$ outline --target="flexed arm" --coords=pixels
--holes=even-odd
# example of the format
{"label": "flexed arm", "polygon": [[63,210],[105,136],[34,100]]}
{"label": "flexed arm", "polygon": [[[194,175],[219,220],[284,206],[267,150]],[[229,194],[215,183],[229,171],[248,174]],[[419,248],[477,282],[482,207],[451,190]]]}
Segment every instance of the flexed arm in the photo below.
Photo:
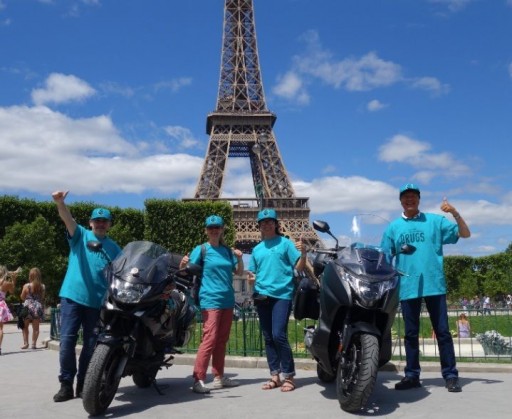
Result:
{"label": "flexed arm", "polygon": [[469,238],[471,234],[468,226],[465,221],[457,210],[449,203],[445,197],[440,207],[443,212],[447,212],[452,214],[459,228],[459,236],[463,238]]}

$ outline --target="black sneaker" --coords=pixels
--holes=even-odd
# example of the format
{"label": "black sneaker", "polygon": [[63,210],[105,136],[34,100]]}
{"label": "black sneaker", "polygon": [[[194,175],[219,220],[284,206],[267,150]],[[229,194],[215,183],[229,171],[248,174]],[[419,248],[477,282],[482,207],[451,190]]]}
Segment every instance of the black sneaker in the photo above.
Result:
{"label": "black sneaker", "polygon": [[448,392],[461,392],[462,390],[460,384],[459,386],[458,378],[456,377],[452,378],[450,378],[446,380],[446,384],[445,386],[448,390]]}
{"label": "black sneaker", "polygon": [[75,395],[77,398],[81,398],[83,390],[84,382],[77,382],[76,388]]}
{"label": "black sneaker", "polygon": [[59,391],[53,396],[54,402],[63,402],[74,398],[74,395],[73,388],[72,384],[66,381],[62,381],[64,382],[61,382],[61,387]]}
{"label": "black sneaker", "polygon": [[395,390],[406,390],[414,388],[418,388],[422,386],[421,385],[419,379],[420,378],[405,376],[399,383],[395,384]]}

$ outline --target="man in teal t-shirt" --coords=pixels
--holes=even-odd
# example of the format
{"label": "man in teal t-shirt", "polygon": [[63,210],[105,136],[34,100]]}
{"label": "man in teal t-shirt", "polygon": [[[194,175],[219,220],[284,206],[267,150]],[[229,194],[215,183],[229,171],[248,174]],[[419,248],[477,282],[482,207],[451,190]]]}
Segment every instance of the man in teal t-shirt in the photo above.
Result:
{"label": "man in teal t-shirt", "polygon": [[[60,216],[66,227],[70,251],[67,271],[60,292],[60,349],[59,353],[60,369],[59,380],[62,388],[54,395],[54,402],[62,402],[74,398],[73,383],[76,374],[77,381],[76,396],[81,397],[86,371],[95,346],[97,335],[96,331],[101,307],[105,297],[107,286],[106,280],[103,275],[103,270],[109,261],[115,258],[121,250],[117,244],[106,235],[112,224],[112,219],[110,211],[104,208],[97,208],[92,211],[89,223],[91,231],[76,223],[64,201],[68,192],[57,191],[52,194]],[[83,332],[83,344],[79,359],[77,370],[75,349],[80,326]],[[87,248],[87,241],[101,241],[103,251],[99,252]]]}
{"label": "man in teal t-shirt", "polygon": [[[419,360],[419,330],[421,306],[424,299],[438,343],[443,377],[449,392],[461,392],[459,383],[452,337],[449,329],[446,298],[446,282],[443,266],[443,245],[456,243],[460,237],[470,237],[470,231],[464,220],[452,205],[445,199],[440,207],[443,212],[451,213],[457,223],[451,222],[442,215],[419,212],[420,190],[416,185],[409,183],[400,188],[399,198],[404,211],[401,217],[390,223],[382,238],[381,247],[393,254],[397,254],[395,262],[398,270],[404,273],[400,280],[400,302],[405,325],[405,342],[406,358],[405,377],[394,386],[396,390],[405,390],[421,386],[419,379],[421,370]],[[400,254],[399,250],[403,244],[413,245],[416,249],[412,254]]]}

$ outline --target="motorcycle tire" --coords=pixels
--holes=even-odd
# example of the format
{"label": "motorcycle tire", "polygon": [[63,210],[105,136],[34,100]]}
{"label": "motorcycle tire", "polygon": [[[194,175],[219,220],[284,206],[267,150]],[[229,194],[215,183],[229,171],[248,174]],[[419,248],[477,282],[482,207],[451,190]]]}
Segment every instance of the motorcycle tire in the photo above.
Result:
{"label": "motorcycle tire", "polygon": [[132,378],[135,385],[140,388],[148,388],[155,380],[156,375],[158,371],[158,370],[153,373],[155,374],[153,374],[140,372],[134,372]]}
{"label": "motorcycle tire", "polygon": [[98,344],[94,351],[89,364],[84,384],[82,396],[84,409],[92,416],[96,416],[105,412],[111,403],[117,391],[122,374],[118,372],[119,366],[125,354],[124,350],[120,347],[113,347],[103,344]]}
{"label": "motorcycle tire", "polygon": [[336,378],[336,374],[334,373],[329,373],[320,367],[321,366],[317,364],[317,375],[320,381],[327,383],[333,382]]}
{"label": "motorcycle tire", "polygon": [[377,376],[379,360],[379,345],[378,338],[373,335],[363,333],[354,335],[349,347],[340,359],[337,374],[337,394],[341,409],[348,412],[356,412],[364,407],[373,389]]}

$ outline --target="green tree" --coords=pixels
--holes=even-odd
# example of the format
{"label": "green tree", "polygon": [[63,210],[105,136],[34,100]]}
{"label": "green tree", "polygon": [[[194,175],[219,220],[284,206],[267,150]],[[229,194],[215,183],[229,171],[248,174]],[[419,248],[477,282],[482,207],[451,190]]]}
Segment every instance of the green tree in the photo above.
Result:
{"label": "green tree", "polygon": [[59,254],[55,246],[55,229],[41,216],[37,216],[33,222],[24,221],[15,223],[6,228],[4,237],[0,241],[0,252],[4,264],[8,266],[21,266],[23,271],[19,278],[16,293],[11,297],[15,301],[19,301],[19,296],[23,283],[28,280],[28,272],[33,267],[37,267],[41,270],[46,290],[46,303],[50,305],[56,305],[61,282],[66,268],[66,258]]}

